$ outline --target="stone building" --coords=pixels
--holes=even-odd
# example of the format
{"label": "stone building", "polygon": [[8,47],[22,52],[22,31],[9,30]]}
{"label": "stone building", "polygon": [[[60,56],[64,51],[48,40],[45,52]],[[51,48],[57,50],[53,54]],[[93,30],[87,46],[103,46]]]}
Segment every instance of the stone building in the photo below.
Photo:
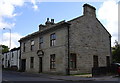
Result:
{"label": "stone building", "polygon": [[110,64],[111,54],[111,36],[110,34],[100,22],[96,17],[96,9],[92,6],[88,4],[84,4],[83,9],[84,7],[83,15],[66,22],[65,21],[57,22],[59,23],[54,23],[54,19],[50,19],[52,20],[50,22],[48,17],[45,25],[40,24],[39,26],[39,30],[36,32],[31,34],[24,37],[19,40],[21,48],[21,58],[22,60],[21,69],[28,72],[40,72],[47,73],[64,74],[68,73],[66,74],[90,73],[93,67],[97,67],[106,66]]}

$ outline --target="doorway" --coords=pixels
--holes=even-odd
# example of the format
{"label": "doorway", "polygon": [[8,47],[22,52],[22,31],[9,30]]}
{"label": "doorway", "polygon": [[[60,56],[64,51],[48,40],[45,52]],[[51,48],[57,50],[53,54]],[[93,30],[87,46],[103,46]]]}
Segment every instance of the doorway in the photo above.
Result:
{"label": "doorway", "polygon": [[43,72],[42,71],[42,57],[39,57],[39,73]]}
{"label": "doorway", "polygon": [[26,66],[26,59],[22,59],[22,62],[21,67],[22,65],[21,69],[24,73],[25,72]]}

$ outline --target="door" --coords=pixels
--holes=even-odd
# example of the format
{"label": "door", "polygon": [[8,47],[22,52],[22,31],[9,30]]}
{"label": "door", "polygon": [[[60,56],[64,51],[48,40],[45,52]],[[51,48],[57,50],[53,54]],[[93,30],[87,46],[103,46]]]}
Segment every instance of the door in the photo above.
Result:
{"label": "door", "polygon": [[8,68],[10,68],[10,61],[8,59]]}
{"label": "door", "polygon": [[22,59],[22,68],[21,68],[23,72],[25,71],[26,67],[26,59]]}
{"label": "door", "polygon": [[42,71],[42,57],[39,57],[39,73],[43,72]]}

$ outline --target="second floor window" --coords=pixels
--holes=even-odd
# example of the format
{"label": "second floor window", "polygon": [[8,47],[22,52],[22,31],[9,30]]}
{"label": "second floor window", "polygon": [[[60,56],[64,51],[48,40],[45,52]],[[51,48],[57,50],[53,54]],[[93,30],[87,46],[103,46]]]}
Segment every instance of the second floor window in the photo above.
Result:
{"label": "second floor window", "polygon": [[43,46],[43,37],[40,37],[39,42],[39,48],[42,48]]}
{"label": "second floor window", "polygon": [[23,43],[23,52],[25,52],[25,49],[26,45],[27,44]]}
{"label": "second floor window", "polygon": [[50,35],[50,46],[55,46],[56,41],[56,37],[55,33],[54,33]]}
{"label": "second floor window", "polygon": [[31,52],[34,48],[34,40],[31,40]]}

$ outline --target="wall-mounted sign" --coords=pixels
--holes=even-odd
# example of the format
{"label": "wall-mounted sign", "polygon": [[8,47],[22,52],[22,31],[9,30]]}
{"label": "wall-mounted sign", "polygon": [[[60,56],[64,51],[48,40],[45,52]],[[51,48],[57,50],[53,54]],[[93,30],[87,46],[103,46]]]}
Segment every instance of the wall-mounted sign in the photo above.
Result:
{"label": "wall-mounted sign", "polygon": [[37,53],[38,56],[41,57],[45,54],[44,53],[42,50],[38,50]]}

